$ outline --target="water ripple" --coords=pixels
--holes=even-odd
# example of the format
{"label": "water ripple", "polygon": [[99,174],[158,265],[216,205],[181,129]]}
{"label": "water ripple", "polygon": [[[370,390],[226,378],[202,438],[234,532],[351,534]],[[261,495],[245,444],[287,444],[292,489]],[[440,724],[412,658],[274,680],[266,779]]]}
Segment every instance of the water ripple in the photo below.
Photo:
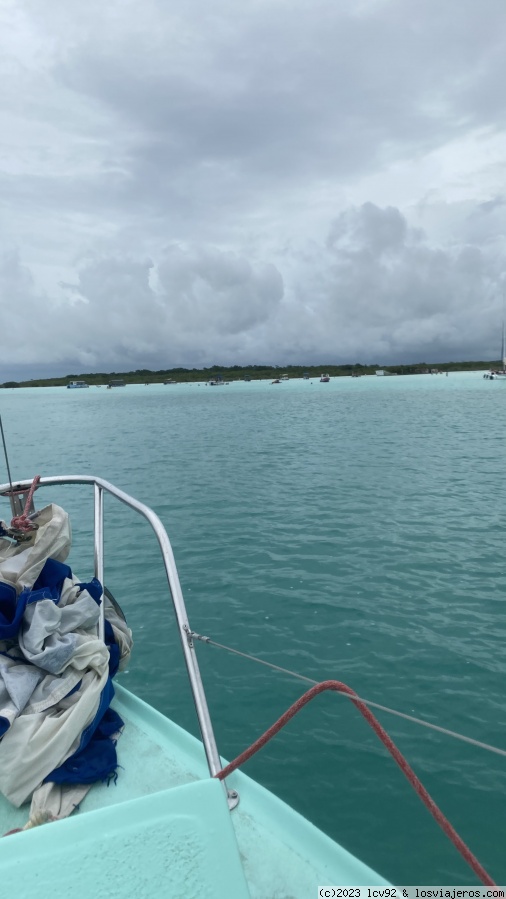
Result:
{"label": "water ripple", "polygon": [[[486,382],[474,373],[447,377],[338,379],[328,384],[291,382],[275,389],[262,383],[232,385],[220,391],[194,385],[75,392],[55,389],[2,392],[2,411],[16,476],[79,471],[99,473],[156,508],[171,537],[192,625],[215,639],[311,677],[343,679],[366,697],[505,748],[505,593],[504,385]],[[336,696],[322,696],[247,766],[248,771],[391,880],[398,883],[470,883],[468,873],[350,703]],[[126,609],[136,637],[135,655],[125,682],[194,732],[196,727],[177,635],[160,627],[160,602],[166,602],[163,570],[145,524],[132,521],[127,510],[106,504],[107,581]],[[503,760],[383,714],[382,719],[437,801],[500,883],[506,878],[502,838],[505,778]],[[199,656],[221,751],[230,758],[244,748],[304,690],[300,683],[209,647],[200,647]],[[62,490],[57,499],[70,507],[75,535],[74,566],[86,574],[93,560],[83,538],[92,516],[81,495]],[[27,420],[35,437],[26,441]]]}

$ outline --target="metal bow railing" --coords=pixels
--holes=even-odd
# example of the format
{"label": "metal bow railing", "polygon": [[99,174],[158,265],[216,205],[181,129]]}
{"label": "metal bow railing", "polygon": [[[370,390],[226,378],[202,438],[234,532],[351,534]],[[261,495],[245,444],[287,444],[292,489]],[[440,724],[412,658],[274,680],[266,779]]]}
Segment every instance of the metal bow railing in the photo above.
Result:
{"label": "metal bow railing", "polygon": [[[104,507],[103,500],[104,492],[109,494],[145,518],[154,532],[160,547],[184,656],[210,774],[214,776],[223,768],[217,747],[190,627],[171,543],[161,521],[154,511],[128,494],[102,478],[91,476],[67,475],[69,476],[41,477],[39,487],[60,486],[75,484],[94,486],[94,574],[103,585],[104,581],[104,544],[103,537]],[[12,487],[16,491],[29,491],[32,480],[17,481]],[[227,791],[230,808],[237,804],[238,798],[235,791]],[[0,495],[9,496],[11,484],[0,486]],[[103,616],[100,627],[103,638]]]}

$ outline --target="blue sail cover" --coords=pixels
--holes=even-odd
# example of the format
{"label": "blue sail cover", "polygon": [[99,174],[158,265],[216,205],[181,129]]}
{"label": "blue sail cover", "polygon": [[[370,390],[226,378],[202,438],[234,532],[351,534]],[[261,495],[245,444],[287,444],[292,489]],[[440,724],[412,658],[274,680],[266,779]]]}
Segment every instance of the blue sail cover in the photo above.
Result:
{"label": "blue sail cover", "polygon": [[10,640],[16,637],[18,633],[24,613],[28,597],[27,595],[21,595],[18,602],[16,589],[10,584],[0,582],[0,641]]}
{"label": "blue sail cover", "polygon": [[[108,780],[116,777],[117,766],[116,737],[124,725],[123,719],[112,709],[108,706],[102,714],[98,714],[93,724],[93,729],[86,739],[83,733],[84,746],[67,759],[62,765],[55,769],[45,778],[44,782],[53,782],[61,784],[88,784]],[[114,694],[111,681],[107,681],[112,690],[111,699]]]}
{"label": "blue sail cover", "polygon": [[[44,778],[44,782],[53,782],[63,784],[87,784],[108,779],[116,774],[117,763],[116,742],[115,736],[120,733],[124,723],[120,716],[109,707],[114,695],[112,679],[118,668],[119,662],[119,648],[110,622],[105,621],[106,641],[109,651],[109,667],[110,675],[100,697],[99,707],[95,718],[82,733],[79,748],[61,765]],[[47,559],[31,594],[49,592],[56,603],[60,600],[64,580],[72,578],[71,569],[65,564],[49,558]],[[103,589],[98,579],[94,578],[89,582],[74,584],[81,591],[86,590],[97,605],[101,605]],[[72,692],[77,692],[83,682],[79,682]],[[37,601],[34,596],[31,601]]]}
{"label": "blue sail cover", "polygon": [[[43,784],[66,785],[84,785],[114,777],[117,767],[116,742],[124,723],[110,707],[114,694],[112,679],[122,662],[126,663],[131,647],[131,632],[113,604],[105,598],[105,643],[96,635],[103,591],[98,579],[80,582],[62,560],[67,552],[59,551],[58,558],[48,557],[34,565],[33,555],[14,554],[8,547],[3,560],[0,546],[0,790],[14,805],[20,805],[41,789]],[[53,506],[54,517],[67,515]],[[31,574],[33,583],[26,585]]]}

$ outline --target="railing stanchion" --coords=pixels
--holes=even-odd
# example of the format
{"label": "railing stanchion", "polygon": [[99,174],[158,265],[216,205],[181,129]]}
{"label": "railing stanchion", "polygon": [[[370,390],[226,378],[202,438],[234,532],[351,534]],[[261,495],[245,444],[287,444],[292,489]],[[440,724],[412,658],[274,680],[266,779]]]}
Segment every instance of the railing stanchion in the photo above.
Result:
{"label": "railing stanchion", "polygon": [[94,485],[94,575],[100,582],[103,590],[98,629],[98,633],[99,639],[104,640],[105,619],[104,566],[103,525],[103,488],[96,483]]}

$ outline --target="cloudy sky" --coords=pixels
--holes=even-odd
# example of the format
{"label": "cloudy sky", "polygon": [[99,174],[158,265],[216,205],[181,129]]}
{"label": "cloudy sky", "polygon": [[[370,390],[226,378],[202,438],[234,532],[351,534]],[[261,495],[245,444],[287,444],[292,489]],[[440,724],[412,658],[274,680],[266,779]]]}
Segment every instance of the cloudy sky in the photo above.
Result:
{"label": "cloudy sky", "polygon": [[506,4],[501,0],[220,0],[50,0],[0,0],[0,380],[80,372],[256,363],[376,363],[498,358],[506,287]]}

